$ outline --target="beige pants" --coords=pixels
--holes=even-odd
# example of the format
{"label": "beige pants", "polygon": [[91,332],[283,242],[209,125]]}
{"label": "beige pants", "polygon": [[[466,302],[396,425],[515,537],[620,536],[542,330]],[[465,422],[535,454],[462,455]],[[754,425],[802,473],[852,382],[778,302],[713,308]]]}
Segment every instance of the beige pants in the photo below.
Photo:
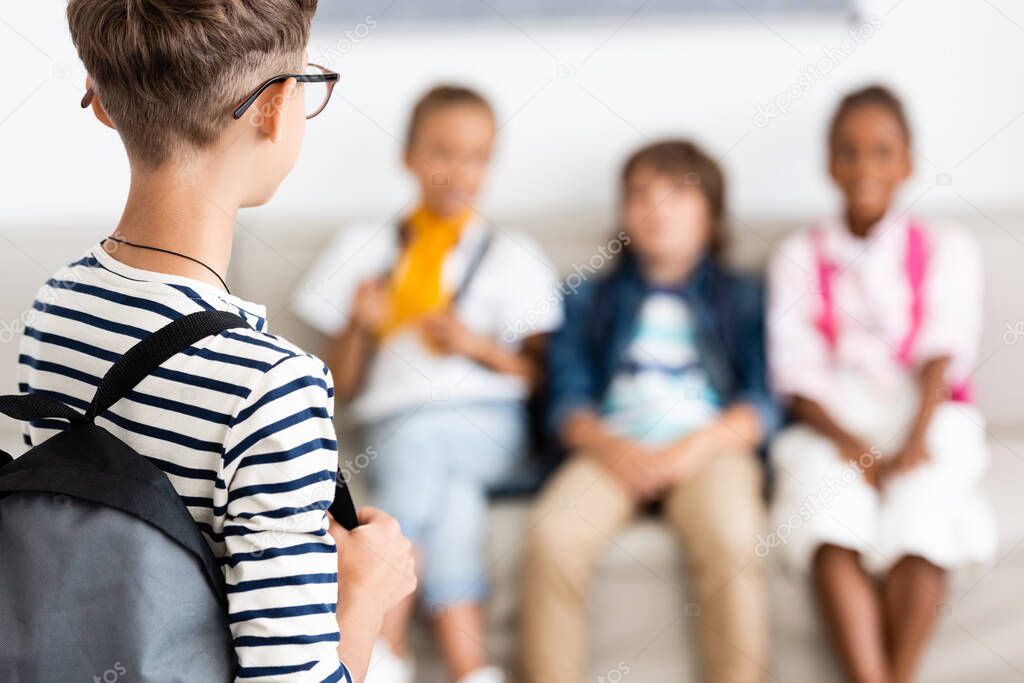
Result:
{"label": "beige pants", "polygon": [[[761,465],[752,454],[717,454],[703,469],[668,493],[663,512],[680,536],[690,561],[689,571],[697,592],[704,678],[709,683],[758,683],[767,679],[768,617],[763,563],[755,553],[757,536],[765,527]],[[638,507],[604,466],[591,457],[576,455],[565,464],[546,487],[536,507],[529,537],[524,614],[524,669],[529,683],[580,683],[587,680],[587,651],[588,595],[598,559],[616,534],[638,513]],[[627,613],[633,606],[624,603],[619,609]]]}

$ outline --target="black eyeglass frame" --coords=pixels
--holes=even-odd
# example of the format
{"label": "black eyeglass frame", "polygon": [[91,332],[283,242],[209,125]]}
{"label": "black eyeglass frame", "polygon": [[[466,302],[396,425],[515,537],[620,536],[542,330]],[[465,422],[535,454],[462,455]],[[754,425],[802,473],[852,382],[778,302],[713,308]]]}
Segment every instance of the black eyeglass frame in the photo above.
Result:
{"label": "black eyeglass frame", "polygon": [[[322,70],[322,74],[283,74],[270,78],[264,82],[234,110],[232,115],[233,119],[238,120],[245,114],[268,88],[277,83],[293,79],[301,83],[327,83],[327,94],[321,107],[315,112],[306,116],[307,120],[311,119],[322,113],[327,106],[332,96],[334,88],[340,80],[340,74],[318,64],[310,63],[309,66]],[[90,87],[82,98],[81,105],[83,109],[88,108],[93,102],[95,95],[94,89]]]}
{"label": "black eyeglass frame", "polygon": [[307,65],[324,72],[319,74],[282,74],[269,79],[263,83],[233,111],[233,118],[238,121],[245,113],[269,87],[277,83],[293,79],[300,83],[327,83],[327,94],[320,108],[315,112],[306,116],[307,120],[316,117],[327,107],[333,93],[334,88],[340,80],[340,74],[318,64],[311,63]]}

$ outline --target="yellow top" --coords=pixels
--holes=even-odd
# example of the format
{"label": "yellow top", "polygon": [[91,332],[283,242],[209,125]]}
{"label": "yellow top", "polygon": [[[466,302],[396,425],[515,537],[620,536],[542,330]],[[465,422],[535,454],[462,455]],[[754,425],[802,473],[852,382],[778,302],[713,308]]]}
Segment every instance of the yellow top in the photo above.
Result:
{"label": "yellow top", "polygon": [[470,220],[472,212],[468,209],[450,218],[442,218],[422,206],[407,219],[407,240],[397,266],[392,273],[389,286],[391,303],[389,316],[379,332],[382,338],[389,336],[403,328],[433,314],[443,312],[450,305],[451,293],[444,291],[442,280],[443,265],[448,254],[459,244],[463,230]]}

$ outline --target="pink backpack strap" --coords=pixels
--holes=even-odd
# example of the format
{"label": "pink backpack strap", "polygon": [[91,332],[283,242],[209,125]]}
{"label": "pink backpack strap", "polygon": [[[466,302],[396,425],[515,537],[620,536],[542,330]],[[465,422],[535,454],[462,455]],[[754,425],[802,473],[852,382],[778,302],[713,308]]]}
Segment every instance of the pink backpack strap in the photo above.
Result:
{"label": "pink backpack strap", "polygon": [[968,404],[973,403],[974,400],[973,387],[969,379],[968,379],[952,387],[950,399],[954,402]]}
{"label": "pink backpack strap", "polygon": [[925,230],[918,224],[913,222],[908,226],[905,268],[911,295],[910,318],[910,327],[899,348],[898,355],[900,362],[905,366],[911,366],[913,349],[924,323],[925,304],[924,297],[924,285],[927,272],[928,252]]}
{"label": "pink backpack strap", "polygon": [[[913,364],[913,348],[919,336],[924,323],[925,307],[926,303],[924,289],[929,257],[926,231],[920,224],[912,222],[908,228],[908,234],[906,260],[906,273],[911,292],[910,327],[899,349],[899,360],[907,368]],[[969,403],[974,399],[971,381],[967,379],[951,388],[951,399],[956,402]]]}
{"label": "pink backpack strap", "polygon": [[810,235],[816,263],[817,284],[821,307],[815,323],[830,349],[835,349],[838,343],[838,329],[835,308],[833,282],[838,270],[835,264],[830,260],[825,252],[825,231],[821,229],[814,229]]}
{"label": "pink backpack strap", "polygon": [[[926,230],[918,223],[910,222],[907,233],[907,247],[904,266],[911,294],[910,311],[910,326],[898,350],[898,359],[904,366],[911,367],[913,350],[924,324],[925,308],[925,285],[929,256]],[[838,329],[834,298],[834,280],[838,272],[837,266],[830,260],[825,252],[825,230],[816,228],[810,235],[816,262],[816,271],[821,307],[815,322],[816,326],[825,339],[830,349],[835,349],[838,343]],[[973,399],[972,386],[969,379],[951,388],[951,400],[969,404]]]}

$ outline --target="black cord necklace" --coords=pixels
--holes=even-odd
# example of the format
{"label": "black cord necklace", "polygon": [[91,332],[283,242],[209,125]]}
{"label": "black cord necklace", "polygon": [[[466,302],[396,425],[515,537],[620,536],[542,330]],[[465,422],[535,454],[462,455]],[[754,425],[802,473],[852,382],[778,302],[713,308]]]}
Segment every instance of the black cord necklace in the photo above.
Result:
{"label": "black cord necklace", "polygon": [[153,251],[179,257],[185,259],[201,266],[215,276],[220,282],[227,293],[231,296],[231,292],[224,278],[215,270],[204,262],[190,256],[174,251],[157,247],[150,246],[133,243],[123,239],[111,236],[105,239],[103,243],[110,241],[123,245],[140,249]]}

